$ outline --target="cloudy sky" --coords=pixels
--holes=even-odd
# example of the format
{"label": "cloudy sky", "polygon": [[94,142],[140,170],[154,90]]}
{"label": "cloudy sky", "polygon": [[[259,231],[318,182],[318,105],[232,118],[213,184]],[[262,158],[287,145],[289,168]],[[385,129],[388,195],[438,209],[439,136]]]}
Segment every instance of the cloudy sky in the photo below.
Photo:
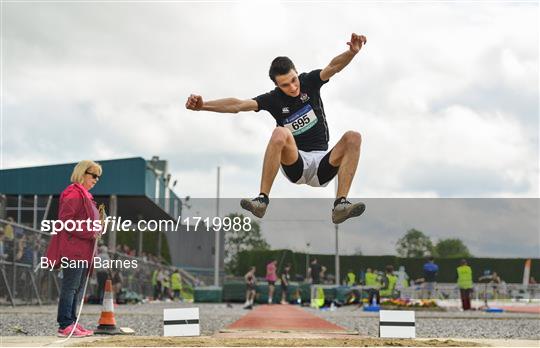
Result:
{"label": "cloudy sky", "polygon": [[[451,238],[460,238],[473,255],[480,257],[540,257],[538,238],[539,223],[538,214],[540,207],[538,199],[474,199],[468,198],[456,199],[375,198],[366,200],[367,209],[361,218],[349,220],[339,226],[339,249],[341,254],[354,254],[360,252],[366,255],[388,255],[395,254],[397,240],[403,236],[407,230],[414,228],[422,231],[435,243],[442,239]],[[281,198],[272,200],[264,219],[253,219],[259,223],[267,241],[276,248],[285,248],[303,252],[307,251],[311,252],[331,254],[335,252],[335,228],[330,219],[331,198],[322,199],[306,198]],[[185,216],[214,216],[216,205],[215,199],[192,199],[190,209],[185,211]],[[220,213],[236,212],[242,213],[237,199],[220,199]]]}
{"label": "cloudy sky", "polygon": [[[538,2],[412,2],[357,3],[343,2],[211,2],[72,2],[2,3],[2,135],[1,168],[73,162],[86,158],[99,160],[138,156],[150,159],[154,154],[168,160],[179,196],[214,197],[216,166],[221,166],[222,197],[243,197],[257,194],[264,150],[275,121],[266,112],[229,115],[187,111],[183,106],[189,93],[201,94],[206,99],[226,97],[250,98],[274,88],[266,73],[272,59],[280,54],[291,57],[301,72],[323,67],[336,55],[346,50],[351,31],[368,36],[368,43],[351,64],[321,89],[333,145],[346,130],[355,129],[363,134],[361,162],[349,196],[365,198],[478,198],[539,198]],[[291,185],[279,173],[271,197],[333,197],[334,185],[321,189]]]}

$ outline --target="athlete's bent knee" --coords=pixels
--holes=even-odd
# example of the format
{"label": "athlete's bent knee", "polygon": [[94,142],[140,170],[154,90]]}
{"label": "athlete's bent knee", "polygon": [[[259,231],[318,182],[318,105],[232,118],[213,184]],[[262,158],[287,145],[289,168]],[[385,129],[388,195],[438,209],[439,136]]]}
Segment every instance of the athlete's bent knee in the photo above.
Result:
{"label": "athlete's bent knee", "polygon": [[353,131],[348,131],[344,134],[343,138],[347,147],[359,148],[361,144],[362,140],[361,135],[359,132]]}
{"label": "athlete's bent knee", "polygon": [[287,142],[289,136],[292,136],[292,133],[287,128],[281,127],[276,127],[274,130],[270,139],[270,143],[273,145],[283,147]]}

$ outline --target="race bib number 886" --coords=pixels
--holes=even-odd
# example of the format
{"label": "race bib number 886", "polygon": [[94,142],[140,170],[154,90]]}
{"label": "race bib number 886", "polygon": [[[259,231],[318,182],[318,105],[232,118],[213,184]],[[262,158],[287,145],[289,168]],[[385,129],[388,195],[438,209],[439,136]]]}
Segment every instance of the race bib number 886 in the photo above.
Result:
{"label": "race bib number 886", "polygon": [[284,126],[290,130],[293,135],[297,135],[301,134],[305,132],[311,128],[316,124],[318,120],[310,104],[308,104],[284,120]]}

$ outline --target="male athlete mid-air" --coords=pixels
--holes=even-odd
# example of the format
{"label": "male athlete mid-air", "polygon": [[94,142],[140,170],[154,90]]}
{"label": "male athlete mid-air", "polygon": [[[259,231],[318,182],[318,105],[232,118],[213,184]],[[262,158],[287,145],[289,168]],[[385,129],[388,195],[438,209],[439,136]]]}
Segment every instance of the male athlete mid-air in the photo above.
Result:
{"label": "male athlete mid-air", "polygon": [[357,131],[347,131],[332,149],[328,152],[329,132],[323,105],[320,94],[320,88],[334,75],[347,66],[367,41],[365,36],[353,33],[348,43],[349,49],[336,57],[323,69],[314,70],[308,73],[298,74],[293,62],[287,57],[277,57],[272,61],[269,72],[269,76],[276,86],[274,90],[251,99],[243,100],[232,98],[204,101],[200,95],[189,95],[185,108],[197,111],[201,110],[225,113],[266,110],[276,119],[276,127],[271,136],[265,152],[259,196],[253,199],[241,199],[241,206],[260,218],[264,217],[269,201],[269,194],[280,166],[283,173],[292,183],[305,184],[316,187],[323,187],[338,174],[338,186],[332,216],[333,223],[338,224],[350,218],[361,215],[365,209],[364,203],[350,203],[347,198],[357,166],[360,154],[361,136]]}

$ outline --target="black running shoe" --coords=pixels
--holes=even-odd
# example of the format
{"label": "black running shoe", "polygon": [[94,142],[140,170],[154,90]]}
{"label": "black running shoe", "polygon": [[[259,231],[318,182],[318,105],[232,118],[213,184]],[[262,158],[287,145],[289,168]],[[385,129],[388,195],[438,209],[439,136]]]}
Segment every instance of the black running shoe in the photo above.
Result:
{"label": "black running shoe", "polygon": [[250,211],[254,215],[259,218],[262,218],[265,214],[268,205],[267,200],[268,199],[261,195],[251,200],[249,199],[242,199],[240,203],[241,207],[246,210]]}
{"label": "black running shoe", "polygon": [[341,198],[334,207],[332,211],[332,221],[335,225],[341,223],[350,218],[360,216],[365,210],[365,204],[361,202],[353,204],[344,198]]}

